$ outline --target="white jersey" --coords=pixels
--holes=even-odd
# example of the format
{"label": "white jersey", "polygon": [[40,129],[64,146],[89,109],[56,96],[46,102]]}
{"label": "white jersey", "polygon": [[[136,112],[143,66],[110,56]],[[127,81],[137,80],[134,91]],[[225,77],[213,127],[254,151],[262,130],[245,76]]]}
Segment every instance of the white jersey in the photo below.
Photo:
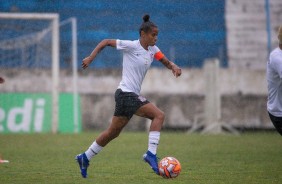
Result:
{"label": "white jersey", "polygon": [[267,64],[267,73],[268,93],[267,110],[273,115],[277,117],[282,117],[282,50],[279,48],[275,48],[270,54],[269,60]]}
{"label": "white jersey", "polygon": [[162,54],[160,50],[157,46],[149,46],[147,51],[141,45],[139,40],[130,41],[128,40],[117,40],[116,42],[116,46],[117,50],[122,50],[123,52],[123,62],[122,79],[118,87],[119,88],[123,91],[126,92],[133,92],[140,96],[141,86],[141,85],[148,69],[153,61],[154,58],[159,59],[157,60],[161,59]]}

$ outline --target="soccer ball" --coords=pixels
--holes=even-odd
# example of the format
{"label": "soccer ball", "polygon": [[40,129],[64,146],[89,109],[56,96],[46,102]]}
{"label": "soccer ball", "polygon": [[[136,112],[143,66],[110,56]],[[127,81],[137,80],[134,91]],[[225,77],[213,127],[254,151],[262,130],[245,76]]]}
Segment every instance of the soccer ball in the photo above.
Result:
{"label": "soccer ball", "polygon": [[167,178],[173,178],[177,177],[180,173],[181,171],[181,167],[180,162],[175,158],[170,156],[168,157],[164,157],[161,161],[160,159],[159,166],[159,172],[162,177]]}

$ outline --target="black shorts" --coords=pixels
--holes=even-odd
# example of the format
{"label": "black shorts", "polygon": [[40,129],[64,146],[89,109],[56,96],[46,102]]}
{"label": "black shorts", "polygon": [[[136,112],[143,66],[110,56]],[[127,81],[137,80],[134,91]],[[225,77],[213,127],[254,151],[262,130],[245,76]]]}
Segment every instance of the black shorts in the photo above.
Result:
{"label": "black shorts", "polygon": [[278,117],[274,116],[270,113],[268,112],[270,118],[273,124],[276,129],[280,134],[282,137],[282,117]]}
{"label": "black shorts", "polygon": [[115,100],[116,104],[115,109],[114,116],[124,116],[128,118],[128,119],[132,119],[131,118],[140,107],[146,104],[150,103],[147,99],[132,92],[124,92],[120,89],[117,89],[115,93]]}

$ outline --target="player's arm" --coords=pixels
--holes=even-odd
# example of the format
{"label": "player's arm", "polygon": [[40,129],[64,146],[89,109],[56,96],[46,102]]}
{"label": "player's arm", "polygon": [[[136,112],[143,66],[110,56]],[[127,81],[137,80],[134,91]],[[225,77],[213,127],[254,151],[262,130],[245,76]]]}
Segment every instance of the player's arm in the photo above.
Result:
{"label": "player's arm", "polygon": [[172,70],[173,75],[177,77],[179,77],[181,74],[182,73],[181,68],[179,68],[176,64],[171,61],[167,60],[169,59],[165,57],[167,56],[163,56],[159,61],[165,66],[169,69]]}
{"label": "player's arm", "polygon": [[88,57],[84,58],[82,64],[82,68],[84,69],[88,67],[91,62],[95,59],[99,52],[100,52],[107,46],[116,47],[116,40],[112,39],[105,39],[101,41],[95,48]]}

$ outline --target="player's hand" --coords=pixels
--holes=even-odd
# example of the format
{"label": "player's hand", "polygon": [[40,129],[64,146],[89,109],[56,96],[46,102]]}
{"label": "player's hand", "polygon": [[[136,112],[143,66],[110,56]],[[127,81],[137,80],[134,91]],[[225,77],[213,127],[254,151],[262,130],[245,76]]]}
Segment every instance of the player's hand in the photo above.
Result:
{"label": "player's hand", "polygon": [[92,60],[89,56],[85,58],[84,57],[82,64],[82,68],[85,69],[87,68],[92,61]]}
{"label": "player's hand", "polygon": [[181,76],[182,70],[181,72],[181,67],[180,69],[177,65],[173,65],[172,70],[173,75],[176,77],[177,77]]}

